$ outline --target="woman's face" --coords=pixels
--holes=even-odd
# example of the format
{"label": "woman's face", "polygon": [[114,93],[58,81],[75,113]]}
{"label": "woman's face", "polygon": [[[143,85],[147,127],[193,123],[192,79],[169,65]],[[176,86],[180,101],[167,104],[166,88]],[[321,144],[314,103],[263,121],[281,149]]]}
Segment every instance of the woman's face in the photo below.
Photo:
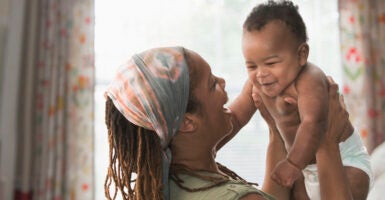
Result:
{"label": "woman's face", "polygon": [[232,131],[231,115],[228,109],[224,108],[224,105],[228,100],[227,92],[225,90],[225,80],[212,74],[211,69],[207,62],[200,56],[194,52],[189,51],[189,54],[191,62],[190,67],[194,67],[194,69],[197,75],[196,86],[193,92],[195,96],[199,103],[199,114],[201,121],[199,129],[203,131],[205,135],[205,139],[217,143],[224,137]]}

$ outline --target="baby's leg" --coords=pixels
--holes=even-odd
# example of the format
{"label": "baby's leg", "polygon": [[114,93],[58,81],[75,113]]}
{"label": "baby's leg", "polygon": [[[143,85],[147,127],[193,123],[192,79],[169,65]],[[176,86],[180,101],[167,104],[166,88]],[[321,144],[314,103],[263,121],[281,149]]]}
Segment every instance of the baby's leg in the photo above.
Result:
{"label": "baby's leg", "polygon": [[372,174],[370,164],[370,158],[364,145],[357,131],[356,131],[348,138],[340,143],[340,150],[342,162],[344,166],[344,171],[346,172],[346,176],[348,180],[353,197],[353,199],[366,199],[368,192],[370,188],[370,183],[372,178]]}
{"label": "baby's leg", "polygon": [[368,194],[369,190],[370,180],[368,174],[363,171],[359,169],[358,168],[345,166],[344,169],[345,170],[353,197],[353,199],[358,200],[365,200]]}
{"label": "baby's leg", "polygon": [[295,181],[293,187],[291,191],[291,195],[290,199],[293,200],[310,200],[310,199],[307,194],[304,182],[304,177],[302,176],[297,180]]}

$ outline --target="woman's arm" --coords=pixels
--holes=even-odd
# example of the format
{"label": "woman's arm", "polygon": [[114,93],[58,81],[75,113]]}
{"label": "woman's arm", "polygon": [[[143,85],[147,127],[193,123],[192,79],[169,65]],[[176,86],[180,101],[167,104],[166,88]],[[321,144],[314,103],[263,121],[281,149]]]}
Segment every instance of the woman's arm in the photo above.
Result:
{"label": "woman's arm", "polygon": [[223,139],[220,142],[217,146],[217,151],[233,138],[239,131],[242,127],[246,125],[256,111],[257,109],[254,104],[251,94],[252,94],[252,85],[251,81],[247,80],[243,87],[242,91],[241,92],[236,98],[229,106],[229,108],[231,111],[233,115],[232,120],[233,128],[232,132]]}
{"label": "woman's arm", "polygon": [[341,159],[339,147],[339,142],[345,128],[352,128],[347,112],[345,109],[343,99],[338,93],[338,85],[329,77],[330,86],[329,89],[329,102],[328,125],[327,131],[322,140],[319,148],[316,154],[317,163],[320,186],[321,199],[340,199],[338,200],[352,199],[352,193],[350,189],[348,180]]}
{"label": "woman's arm", "polygon": [[278,162],[286,158],[287,152],[284,143],[280,134],[275,124],[274,120],[262,102],[257,95],[253,93],[253,97],[256,105],[260,111],[261,116],[262,116],[268,125],[269,129],[269,142],[266,155],[266,164],[264,182],[262,188],[263,191],[273,196],[277,199],[284,200],[289,199],[290,195],[290,189],[283,187],[278,184],[271,178],[271,174],[274,168]]}
{"label": "woman's arm", "polygon": [[[262,191],[263,191],[271,195],[278,200],[288,200],[290,197],[290,190],[287,188],[281,186],[271,179],[270,175],[273,169],[278,162],[285,158],[287,153],[285,148],[284,143],[276,127],[273,119],[268,112],[266,108],[262,103],[262,102],[255,99],[256,105],[260,111],[261,114],[267,123],[269,127],[269,142],[267,150],[266,161],[266,166],[264,182],[262,186]],[[250,194],[245,196],[240,200],[255,200],[264,198],[256,194]]]}
{"label": "woman's arm", "polygon": [[282,160],[286,158],[287,153],[282,139],[279,133],[276,129],[277,128],[270,128],[269,133],[269,142],[266,155],[266,167],[265,171],[264,182],[262,188],[263,191],[270,194],[276,198],[277,199],[289,199],[290,194],[290,190],[289,189],[279,185],[271,178],[271,174],[277,163]]}

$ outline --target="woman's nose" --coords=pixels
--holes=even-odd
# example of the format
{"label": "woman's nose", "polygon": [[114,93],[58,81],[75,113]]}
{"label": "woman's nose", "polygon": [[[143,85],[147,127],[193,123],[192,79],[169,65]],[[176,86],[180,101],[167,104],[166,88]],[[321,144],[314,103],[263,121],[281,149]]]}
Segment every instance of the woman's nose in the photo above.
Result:
{"label": "woman's nose", "polygon": [[223,89],[225,89],[226,83],[226,81],[222,78],[218,77],[218,82]]}

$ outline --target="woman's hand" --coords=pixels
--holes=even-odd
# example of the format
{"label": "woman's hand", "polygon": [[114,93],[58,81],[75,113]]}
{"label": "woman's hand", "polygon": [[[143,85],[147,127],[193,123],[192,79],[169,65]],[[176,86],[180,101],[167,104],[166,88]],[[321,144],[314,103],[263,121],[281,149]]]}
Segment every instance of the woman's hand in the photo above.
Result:
{"label": "woman's hand", "polygon": [[321,199],[339,199],[343,200],[348,199],[353,199],[347,175],[342,162],[339,146],[340,141],[344,139],[346,133],[352,134],[353,128],[349,120],[349,116],[345,108],[343,97],[338,92],[338,85],[333,81],[331,77],[328,77],[329,85],[329,101],[328,124],[327,131],[322,140],[316,155],[319,181],[320,185],[320,189]]}
{"label": "woman's hand", "polygon": [[353,131],[353,127],[349,119],[349,115],[347,111],[346,112],[346,107],[344,101],[343,96],[338,93],[338,86],[331,77],[328,77],[329,85],[329,104],[328,121],[328,125],[326,133],[321,144],[322,145],[333,144],[337,144],[345,139],[350,136]]}
{"label": "woman's hand", "polygon": [[254,103],[254,104],[259,110],[261,115],[264,119],[268,125],[270,129],[276,129],[276,125],[274,120],[273,118],[267,109],[262,100],[260,94],[259,89],[258,91],[257,87],[253,86],[252,91],[252,96]]}
{"label": "woman's hand", "polygon": [[269,129],[269,142],[267,150],[266,159],[266,166],[264,182],[262,189],[263,191],[268,193],[276,197],[276,199],[285,200],[290,199],[290,189],[282,186],[277,183],[272,179],[271,175],[274,168],[279,162],[285,159],[287,154],[284,143],[278,130],[275,123],[274,119],[268,111],[262,100],[259,92],[257,88],[253,85],[252,93],[252,97],[255,105],[259,110],[261,115],[264,119],[268,125]]}

